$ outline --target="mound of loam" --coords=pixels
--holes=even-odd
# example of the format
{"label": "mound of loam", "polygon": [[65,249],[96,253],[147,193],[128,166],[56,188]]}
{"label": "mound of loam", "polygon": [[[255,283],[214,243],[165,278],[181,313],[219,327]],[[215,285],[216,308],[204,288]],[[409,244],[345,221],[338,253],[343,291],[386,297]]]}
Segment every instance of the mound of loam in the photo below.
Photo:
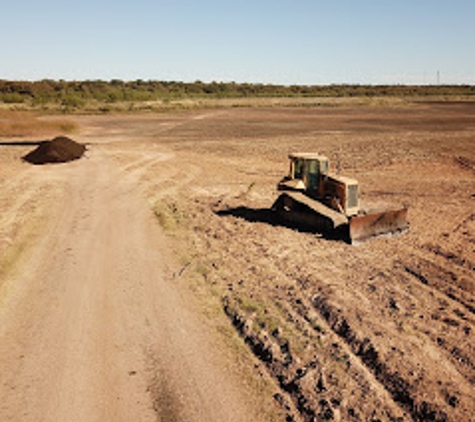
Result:
{"label": "mound of loam", "polygon": [[32,164],[40,165],[50,163],[64,163],[81,158],[86,149],[85,145],[76,142],[65,136],[60,136],[48,141],[41,142],[37,148],[23,157],[24,160]]}

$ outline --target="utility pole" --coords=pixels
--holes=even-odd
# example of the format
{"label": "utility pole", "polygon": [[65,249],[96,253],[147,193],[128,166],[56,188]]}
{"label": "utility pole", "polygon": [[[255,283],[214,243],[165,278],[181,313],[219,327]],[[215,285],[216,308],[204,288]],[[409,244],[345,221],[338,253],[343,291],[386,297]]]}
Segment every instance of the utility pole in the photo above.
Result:
{"label": "utility pole", "polygon": [[440,72],[438,69],[437,74],[437,85],[440,85]]}

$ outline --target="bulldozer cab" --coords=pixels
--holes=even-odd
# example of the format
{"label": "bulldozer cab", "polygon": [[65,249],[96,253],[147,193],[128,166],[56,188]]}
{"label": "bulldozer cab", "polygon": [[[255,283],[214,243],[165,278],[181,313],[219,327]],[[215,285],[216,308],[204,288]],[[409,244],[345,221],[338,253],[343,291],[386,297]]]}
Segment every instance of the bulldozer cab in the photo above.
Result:
{"label": "bulldozer cab", "polygon": [[290,179],[298,179],[303,181],[307,190],[312,191],[318,191],[320,186],[320,177],[328,175],[328,158],[317,154],[301,153],[289,154],[290,164]]}
{"label": "bulldozer cab", "polygon": [[358,204],[358,183],[356,180],[337,175],[330,175],[329,170],[329,159],[325,156],[313,153],[296,153],[288,155],[291,163],[290,174],[290,179],[295,180],[301,180],[304,186],[304,190],[309,197],[322,201],[332,208],[341,212],[348,216],[356,215],[359,211]]}

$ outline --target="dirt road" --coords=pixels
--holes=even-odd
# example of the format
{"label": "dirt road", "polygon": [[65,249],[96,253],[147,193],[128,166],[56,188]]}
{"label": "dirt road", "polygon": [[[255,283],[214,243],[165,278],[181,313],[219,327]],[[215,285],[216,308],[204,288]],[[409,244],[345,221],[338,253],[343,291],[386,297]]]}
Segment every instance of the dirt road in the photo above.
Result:
{"label": "dirt road", "polygon": [[[65,165],[26,169],[24,164],[19,173],[10,179],[10,188],[29,179],[25,195],[30,198],[44,185],[62,186],[49,201],[51,222],[45,223],[42,235],[24,263],[20,258],[0,283],[0,421],[6,421],[227,421],[256,421],[257,411],[232,368],[232,363],[220,354],[218,344],[213,341],[213,335],[174,282],[172,261],[164,238],[149,206],[140,192],[131,161],[120,167],[102,147],[96,145],[88,154],[87,158]],[[153,163],[169,160],[170,155],[155,153]],[[4,205],[5,214],[9,211],[14,219],[18,209]]]}

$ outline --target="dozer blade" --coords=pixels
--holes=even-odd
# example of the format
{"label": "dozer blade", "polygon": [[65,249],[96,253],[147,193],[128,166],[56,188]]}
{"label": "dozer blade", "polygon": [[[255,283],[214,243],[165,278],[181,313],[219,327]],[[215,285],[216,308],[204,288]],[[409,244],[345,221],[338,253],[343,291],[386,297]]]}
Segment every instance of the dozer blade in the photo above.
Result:
{"label": "dozer blade", "polygon": [[396,210],[392,210],[360,216],[352,217],[349,222],[350,228],[350,239],[351,243],[358,243],[373,237],[398,234],[406,232],[410,228],[407,219],[408,208],[403,208]]}

